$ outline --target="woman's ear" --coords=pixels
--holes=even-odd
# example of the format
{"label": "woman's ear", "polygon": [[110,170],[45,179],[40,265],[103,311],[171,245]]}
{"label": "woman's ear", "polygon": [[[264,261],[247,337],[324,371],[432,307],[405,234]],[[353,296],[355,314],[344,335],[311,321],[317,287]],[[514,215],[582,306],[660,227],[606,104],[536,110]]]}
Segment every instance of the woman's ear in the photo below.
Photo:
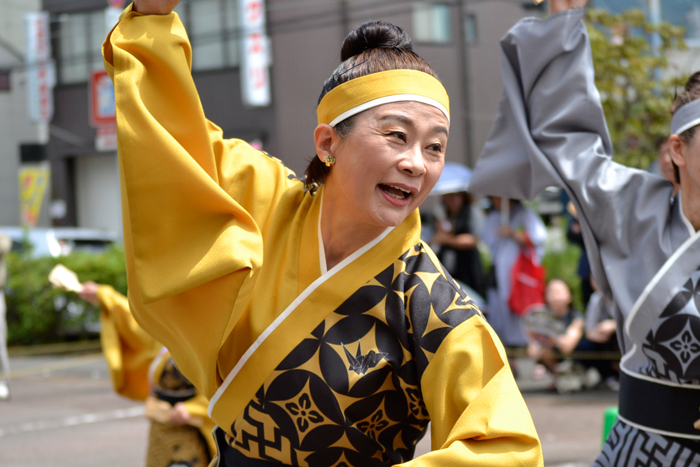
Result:
{"label": "woman's ear", "polygon": [[314,131],[314,138],[317,156],[321,161],[325,161],[326,157],[329,156],[333,157],[336,144],[339,139],[334,129],[330,126],[326,124],[319,124]]}
{"label": "woman's ear", "polygon": [[678,135],[674,134],[669,137],[669,151],[671,159],[676,166],[681,167],[686,166],[685,155],[686,149],[684,144]]}

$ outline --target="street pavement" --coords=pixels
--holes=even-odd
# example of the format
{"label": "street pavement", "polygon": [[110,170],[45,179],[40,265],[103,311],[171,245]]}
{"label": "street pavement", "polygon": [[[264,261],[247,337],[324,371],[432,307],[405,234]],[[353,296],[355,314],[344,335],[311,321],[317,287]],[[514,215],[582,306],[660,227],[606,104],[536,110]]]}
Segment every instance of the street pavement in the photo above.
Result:
{"label": "street pavement", "polygon": [[[148,428],[142,404],[116,395],[113,391],[104,360],[99,352],[80,355],[27,356],[11,358],[11,400],[0,402],[0,467],[115,467],[144,465]],[[518,381],[542,441],[546,467],[588,467],[599,452],[604,412],[607,407],[616,405],[617,393],[602,388],[563,396],[546,389],[548,380],[534,381],[529,378],[529,362],[518,360],[518,370],[523,376]],[[417,448],[417,455],[430,449],[430,441],[428,435]]]}

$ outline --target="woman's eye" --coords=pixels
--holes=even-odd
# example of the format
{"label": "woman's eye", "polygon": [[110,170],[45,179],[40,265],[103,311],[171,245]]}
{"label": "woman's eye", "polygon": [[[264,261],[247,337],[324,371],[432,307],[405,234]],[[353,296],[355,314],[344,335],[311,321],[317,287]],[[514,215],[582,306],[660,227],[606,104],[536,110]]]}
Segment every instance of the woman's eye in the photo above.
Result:
{"label": "woman's eye", "polygon": [[407,139],[406,134],[403,132],[398,131],[388,132],[389,135],[398,139],[401,141],[405,142]]}
{"label": "woman's eye", "polygon": [[442,153],[442,145],[437,143],[429,146],[428,145],[428,149],[431,151],[439,153]]}

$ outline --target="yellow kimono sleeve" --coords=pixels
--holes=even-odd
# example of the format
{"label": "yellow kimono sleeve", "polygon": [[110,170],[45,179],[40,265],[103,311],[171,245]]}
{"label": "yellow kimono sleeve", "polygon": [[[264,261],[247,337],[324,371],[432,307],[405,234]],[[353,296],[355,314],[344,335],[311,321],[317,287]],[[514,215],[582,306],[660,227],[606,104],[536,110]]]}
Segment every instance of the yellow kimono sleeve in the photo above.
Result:
{"label": "yellow kimono sleeve", "polygon": [[221,379],[216,366],[218,349],[243,309],[232,311],[242,287],[244,299],[253,286],[243,286],[263,262],[262,233],[269,223],[269,218],[292,183],[303,194],[302,183],[288,179],[288,170],[278,161],[238,140],[224,140],[222,131],[206,119],[191,74],[191,49],[185,29],[176,14],[147,16],[134,12],[129,6],[103,44],[104,64],[114,83],[116,104],[125,249],[130,302],[134,315],[147,331],[170,350],[182,371],[207,397],[212,395]]}
{"label": "yellow kimono sleeve", "polygon": [[401,465],[408,467],[487,466],[543,466],[543,460],[540,442],[529,412],[513,377],[502,345],[491,329],[481,317],[475,315],[451,331],[442,343],[420,379],[425,404],[431,419],[433,451]]}
{"label": "yellow kimono sleeve", "polygon": [[215,441],[213,435],[215,424],[209,417],[207,412],[208,408],[209,400],[198,392],[194,397],[184,402],[188,412],[193,416],[201,418],[203,420],[203,424],[199,428],[200,432],[206,441],[211,455],[214,456],[217,452]]}
{"label": "yellow kimono sleeve", "polygon": [[148,373],[151,364],[158,354],[162,346],[145,332],[136,322],[130,312],[127,298],[117,292],[110,286],[100,286],[97,295],[101,309],[101,343],[115,391],[119,394],[136,400],[145,400],[150,392]]}

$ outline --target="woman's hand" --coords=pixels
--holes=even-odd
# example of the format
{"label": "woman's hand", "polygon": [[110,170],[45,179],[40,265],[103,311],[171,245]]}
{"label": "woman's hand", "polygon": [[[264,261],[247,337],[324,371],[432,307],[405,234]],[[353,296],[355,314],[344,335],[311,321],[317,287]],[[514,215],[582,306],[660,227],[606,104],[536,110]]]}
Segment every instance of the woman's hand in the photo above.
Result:
{"label": "woman's hand", "polygon": [[97,297],[97,293],[99,288],[99,285],[92,281],[88,281],[82,284],[82,288],[78,294],[82,299],[99,307],[99,301]]}
{"label": "woman's hand", "polygon": [[582,8],[587,4],[588,0],[549,0],[549,5],[550,13],[552,14],[571,9],[575,9]]}
{"label": "woman's hand", "polygon": [[187,409],[186,405],[181,402],[177,402],[171,410],[171,417],[170,422],[175,425],[184,425],[188,423],[191,419],[191,415]]}
{"label": "woman's hand", "polygon": [[175,7],[180,3],[180,0],[134,0],[133,5],[133,11],[149,15],[166,15],[172,12]]}

